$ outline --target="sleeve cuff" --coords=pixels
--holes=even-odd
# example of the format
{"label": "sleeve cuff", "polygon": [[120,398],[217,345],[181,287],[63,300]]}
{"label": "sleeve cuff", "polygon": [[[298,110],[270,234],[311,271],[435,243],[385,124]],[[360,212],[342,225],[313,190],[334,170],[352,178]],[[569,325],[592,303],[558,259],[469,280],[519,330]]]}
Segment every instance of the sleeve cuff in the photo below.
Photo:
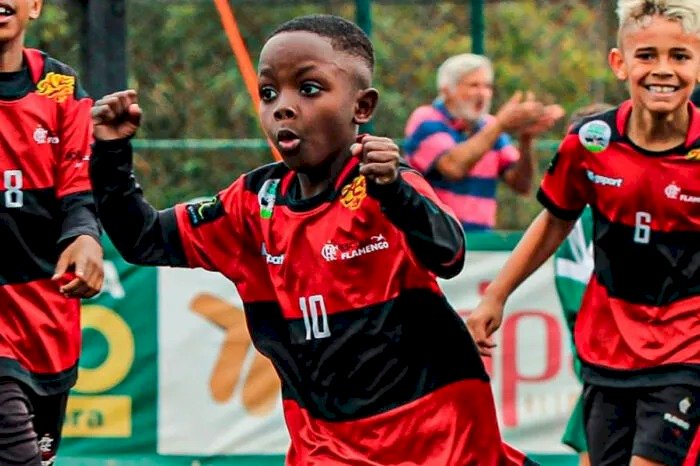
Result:
{"label": "sleeve cuff", "polygon": [[569,221],[578,219],[582,213],[585,206],[579,209],[572,210],[570,209],[564,209],[556,205],[548,195],[540,188],[537,193],[537,199],[548,211],[558,218]]}

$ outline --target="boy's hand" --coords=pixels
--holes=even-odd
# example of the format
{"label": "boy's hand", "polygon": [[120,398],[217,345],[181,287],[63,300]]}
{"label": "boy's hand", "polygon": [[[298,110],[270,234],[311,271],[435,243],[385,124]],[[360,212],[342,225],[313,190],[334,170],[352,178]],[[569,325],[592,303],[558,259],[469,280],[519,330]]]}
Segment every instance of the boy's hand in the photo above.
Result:
{"label": "boy's hand", "polygon": [[392,139],[370,135],[365,135],[360,143],[352,144],[351,149],[352,155],[361,159],[360,174],[365,176],[367,180],[380,185],[390,184],[398,178],[398,171],[400,156],[400,152],[398,147]]}
{"label": "boy's hand", "polygon": [[103,283],[103,252],[102,247],[98,241],[89,235],[80,235],[63,251],[58,260],[52,280],[59,282],[61,293],[68,297],[75,298],[90,298],[99,292]]}
{"label": "boy's hand", "polygon": [[492,356],[492,349],[497,346],[493,341],[492,335],[500,326],[502,322],[504,304],[484,298],[479,304],[474,312],[469,315],[467,319],[467,326],[482,356]]}
{"label": "boy's hand", "polygon": [[92,109],[92,119],[94,127],[94,135],[95,139],[104,141],[127,138],[133,136],[136,132],[140,124],[142,112],[138,104],[137,94],[135,90],[126,90],[107,95],[95,102]]}

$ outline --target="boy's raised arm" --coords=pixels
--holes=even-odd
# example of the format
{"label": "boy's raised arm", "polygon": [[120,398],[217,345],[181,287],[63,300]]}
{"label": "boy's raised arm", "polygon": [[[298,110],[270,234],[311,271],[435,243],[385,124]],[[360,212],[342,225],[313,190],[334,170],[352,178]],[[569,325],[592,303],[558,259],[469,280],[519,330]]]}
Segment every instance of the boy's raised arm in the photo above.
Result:
{"label": "boy's raised arm", "polygon": [[390,139],[373,136],[365,136],[361,145],[354,148],[357,156],[361,156],[363,163],[361,171],[368,179],[368,193],[379,200],[382,210],[392,223],[404,233],[409,246],[417,259],[433,273],[443,278],[452,278],[462,270],[464,263],[465,240],[463,231],[458,221],[440,206],[436,196],[423,177],[413,170],[399,166],[399,149]]}
{"label": "boy's raised arm", "polygon": [[133,174],[132,149],[129,138],[134,135],[139,125],[141,114],[135,91],[122,91],[104,97],[96,102],[92,111],[95,140],[90,165],[90,176],[98,212],[105,230],[121,255],[128,261],[136,264],[150,265],[188,266],[179,232],[174,209],[158,211],[146,202]]}

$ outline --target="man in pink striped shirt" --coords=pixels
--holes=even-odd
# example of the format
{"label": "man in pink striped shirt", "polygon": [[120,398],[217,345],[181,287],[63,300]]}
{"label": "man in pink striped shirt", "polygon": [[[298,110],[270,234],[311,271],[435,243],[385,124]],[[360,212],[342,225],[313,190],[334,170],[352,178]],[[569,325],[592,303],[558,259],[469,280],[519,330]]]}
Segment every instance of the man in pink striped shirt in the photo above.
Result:
{"label": "man in pink striped shirt", "polygon": [[[424,174],[439,196],[457,215],[466,231],[491,229],[495,226],[497,206],[496,201],[496,187],[499,178],[518,193],[527,194],[530,190],[534,168],[532,141],[535,136],[549,129],[565,113],[558,105],[546,106],[529,95],[525,97],[519,91],[493,116],[489,114],[493,93],[493,71],[491,63],[486,57],[472,54],[461,54],[449,58],[438,68],[437,81],[439,96],[433,104],[419,107],[413,112],[406,125],[405,155],[412,166]],[[519,140],[519,150],[512,144],[511,137],[506,133],[517,133]]]}

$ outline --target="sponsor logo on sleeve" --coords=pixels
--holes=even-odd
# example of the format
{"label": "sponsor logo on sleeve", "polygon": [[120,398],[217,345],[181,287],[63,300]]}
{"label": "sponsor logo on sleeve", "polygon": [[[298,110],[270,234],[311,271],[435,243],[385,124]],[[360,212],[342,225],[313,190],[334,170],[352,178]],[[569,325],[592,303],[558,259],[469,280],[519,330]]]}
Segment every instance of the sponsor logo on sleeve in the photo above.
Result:
{"label": "sponsor logo on sleeve", "polygon": [[211,199],[187,205],[186,208],[190,222],[193,227],[197,227],[215,220],[221,217],[225,214],[225,211],[218,195]]}

